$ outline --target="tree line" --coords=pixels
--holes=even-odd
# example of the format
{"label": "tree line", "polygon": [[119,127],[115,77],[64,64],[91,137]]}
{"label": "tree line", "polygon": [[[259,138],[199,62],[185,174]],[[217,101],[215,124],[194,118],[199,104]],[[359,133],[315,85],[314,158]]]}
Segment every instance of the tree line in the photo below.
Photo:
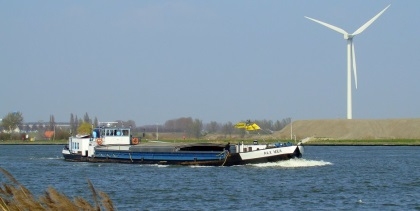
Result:
{"label": "tree line", "polygon": [[[234,123],[230,122],[224,123],[213,121],[206,123],[199,119],[194,119],[191,117],[182,117],[180,118],[168,120],[163,124],[159,125],[150,125],[136,126],[135,120],[129,120],[125,121],[121,120],[115,120],[116,127],[129,127],[132,129],[133,133],[144,137],[146,133],[151,133],[157,131],[164,133],[181,133],[190,138],[200,138],[208,134],[222,134],[226,136],[245,132],[234,128]],[[24,123],[23,113],[19,112],[12,112],[5,115],[2,120],[0,125],[1,133],[13,134],[14,131],[22,131],[19,133],[26,133],[30,131],[35,131],[41,133],[48,131],[54,131],[54,134],[57,139],[67,139],[69,135],[80,133],[88,134],[94,127],[100,126],[101,122],[98,121],[97,117],[91,118],[87,112],[80,118],[72,113],[70,115],[69,121],[66,127],[57,124],[54,115],[50,115],[48,123],[39,122],[38,124],[29,125]],[[251,120],[255,123],[261,127],[260,133],[271,133],[282,129],[291,122],[291,118],[285,118],[285,119],[273,121],[272,120]],[[252,121],[250,120],[243,120],[246,121]]]}
{"label": "tree line", "polygon": [[[208,123],[204,123],[199,119],[194,119],[190,117],[182,117],[175,119],[168,120],[162,125],[148,125],[137,128],[137,129],[141,129],[145,132],[152,132],[157,130],[161,132],[183,133],[189,137],[199,138],[208,134],[222,134],[228,136],[228,135],[244,133],[244,130],[239,130],[234,127],[235,124],[231,122],[223,123],[212,121]],[[287,125],[291,123],[291,118],[286,118],[284,119],[275,121],[269,120],[243,120],[243,122],[250,121],[259,125],[262,129],[258,132],[269,134],[275,131],[279,131]]]}

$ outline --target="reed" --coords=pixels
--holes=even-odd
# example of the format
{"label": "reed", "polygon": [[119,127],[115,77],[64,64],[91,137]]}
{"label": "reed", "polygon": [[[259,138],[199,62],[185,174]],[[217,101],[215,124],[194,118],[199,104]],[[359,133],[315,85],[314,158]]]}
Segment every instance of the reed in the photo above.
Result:
{"label": "reed", "polygon": [[94,203],[92,204],[80,196],[73,199],[73,200],[64,194],[51,187],[48,187],[44,194],[38,197],[34,196],[29,190],[22,185],[6,170],[0,167],[1,172],[10,182],[1,184],[0,191],[0,210],[4,211],[27,210],[58,210],[62,211],[85,210],[99,211],[104,210],[111,211],[115,209],[111,199],[106,193],[96,190],[90,180],[88,180],[88,185],[92,193]]}

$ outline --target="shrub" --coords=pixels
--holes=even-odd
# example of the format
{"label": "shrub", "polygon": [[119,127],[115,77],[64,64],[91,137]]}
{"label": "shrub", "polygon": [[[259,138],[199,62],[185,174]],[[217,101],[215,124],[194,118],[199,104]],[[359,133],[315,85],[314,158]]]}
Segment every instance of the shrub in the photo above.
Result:
{"label": "shrub", "polygon": [[69,138],[70,134],[70,132],[66,130],[56,130],[55,139],[58,140],[67,140]]}
{"label": "shrub", "polygon": [[0,140],[3,141],[7,140],[11,140],[11,134],[7,133],[6,133],[1,132],[0,135]]}

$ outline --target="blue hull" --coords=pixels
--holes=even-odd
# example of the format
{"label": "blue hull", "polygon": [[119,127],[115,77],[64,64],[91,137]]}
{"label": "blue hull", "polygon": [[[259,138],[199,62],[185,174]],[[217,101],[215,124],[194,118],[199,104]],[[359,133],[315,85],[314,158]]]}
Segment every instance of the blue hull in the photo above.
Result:
{"label": "blue hull", "polygon": [[223,162],[226,158],[227,153],[223,152],[143,152],[121,151],[116,151],[102,150],[104,151],[97,150],[95,153],[94,159],[101,160],[119,160],[117,161],[125,160],[128,162],[160,163],[165,162],[172,163],[200,162]]}

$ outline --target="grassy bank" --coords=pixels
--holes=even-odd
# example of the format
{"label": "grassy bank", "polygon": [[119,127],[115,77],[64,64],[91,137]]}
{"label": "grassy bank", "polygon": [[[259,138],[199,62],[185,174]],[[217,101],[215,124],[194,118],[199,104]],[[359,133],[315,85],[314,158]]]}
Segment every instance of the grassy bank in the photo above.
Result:
{"label": "grassy bank", "polygon": [[323,146],[327,145],[332,146],[382,146],[420,146],[420,140],[414,139],[387,139],[369,140],[371,139],[365,140],[342,140],[322,139],[312,139],[305,143],[305,145],[319,146]]}
{"label": "grassy bank", "polygon": [[[420,139],[372,139],[358,140],[360,139],[354,140],[336,140],[330,139],[312,138],[304,144],[308,146],[310,145],[317,146],[327,145],[332,146],[347,146],[345,145],[353,146],[351,145],[358,146],[402,146],[420,146]],[[208,142],[212,143],[225,144],[229,143],[234,144],[241,143],[242,141],[246,144],[252,144],[255,139],[240,139],[237,138],[233,139],[229,139],[207,140],[199,140],[195,139],[183,140],[182,139],[178,140],[159,140],[162,141],[178,143],[199,143]],[[296,141],[288,139],[284,140],[276,139],[258,139],[258,144],[267,144],[281,142],[290,142],[296,144],[299,140]]]}
{"label": "grassy bank", "polygon": [[[381,139],[375,140],[377,139],[355,140],[344,140],[322,139],[313,138],[304,144],[307,146],[420,146],[420,139]],[[225,144],[229,143],[234,144],[241,143],[242,141],[246,144],[252,144],[254,141],[254,139],[230,139],[208,140],[201,140],[191,139],[189,140],[159,140],[161,141],[179,143],[200,143],[207,142],[221,144]],[[257,141],[260,144],[267,144],[281,142],[290,142],[296,144],[299,140],[296,141],[288,139],[284,140],[274,139],[267,139],[261,140],[261,139]]]}

